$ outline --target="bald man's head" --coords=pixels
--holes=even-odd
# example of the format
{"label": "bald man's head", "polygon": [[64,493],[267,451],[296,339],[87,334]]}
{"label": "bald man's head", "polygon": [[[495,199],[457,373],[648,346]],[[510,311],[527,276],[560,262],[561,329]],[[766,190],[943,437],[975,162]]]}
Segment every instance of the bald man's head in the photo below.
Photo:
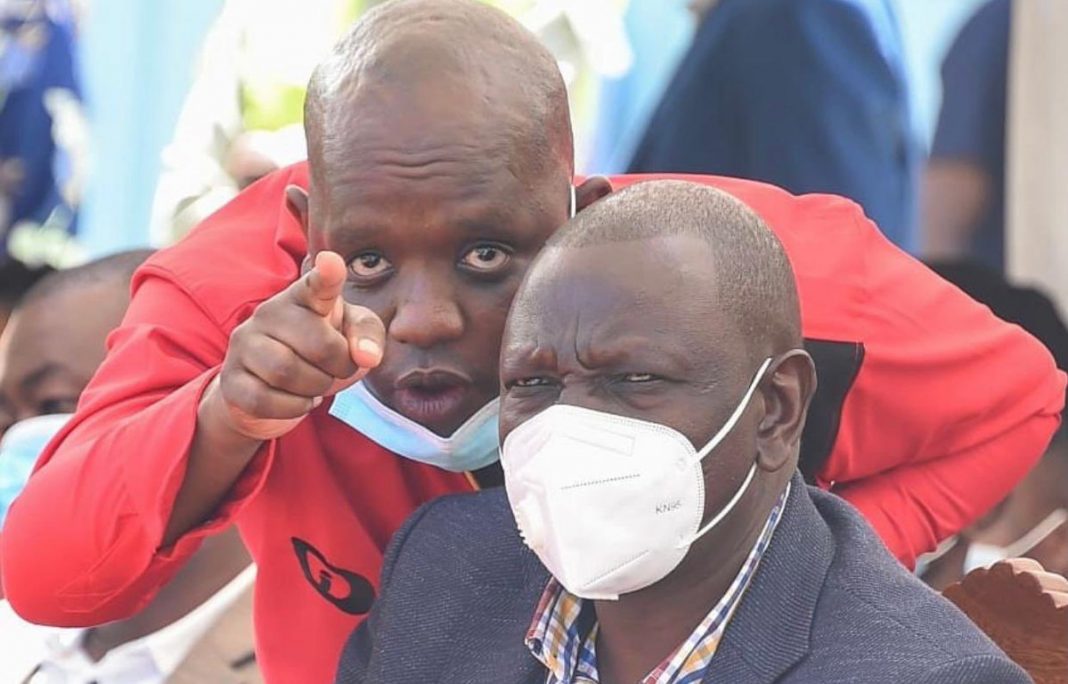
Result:
{"label": "bald man's head", "polygon": [[29,290],[17,308],[22,309],[44,300],[77,290],[84,290],[98,287],[107,289],[108,296],[100,304],[109,304],[113,301],[121,303],[124,310],[128,299],[128,293],[133,274],[155,251],[148,249],[137,249],[117,253],[103,257],[82,265],[53,272],[44,277]]}
{"label": "bald man's head", "polygon": [[[749,339],[767,341],[776,352],[801,346],[801,332],[799,302],[791,266],[779,240],[755,212],[739,200],[718,189],[687,182],[666,180],[640,183],[613,194],[588,208],[558,231],[548,242],[547,247],[570,248],[611,242],[644,240],[676,235],[691,235],[708,244],[717,287],[715,297]],[[679,297],[702,296],[700,292],[679,292]]]}
{"label": "bald man's head", "polygon": [[51,273],[35,285],[18,304],[9,324],[0,337],[0,432],[8,422],[45,414],[73,412],[79,396],[105,357],[107,335],[120,324],[129,302],[130,279],[135,271],[152,252],[148,250],[135,250],[106,257],[81,266]]}
{"label": "bald man's head", "polygon": [[[533,34],[505,13],[475,0],[394,0],[369,11],[336,46],[331,56],[316,69],[309,85],[304,116],[314,181],[361,153],[375,154],[380,138],[408,125],[408,147],[418,156],[433,156],[437,147],[452,142],[502,159],[511,173],[521,178],[556,170],[573,171],[573,142],[566,88],[554,58]],[[457,135],[451,142],[441,137]]]}
{"label": "bald man's head", "polygon": [[[448,435],[498,394],[496,360],[508,305],[526,269],[553,231],[567,220],[570,209],[580,209],[612,190],[604,178],[589,178],[573,189],[573,148],[566,90],[554,58],[531,34],[503,12],[472,0],[395,0],[368,12],[313,75],[307,98],[306,121],[311,179],[309,191],[288,187],[286,198],[308,233],[308,265],[319,251],[333,251],[344,257],[349,269],[345,300],[371,309],[387,328],[384,361],[366,376],[365,384],[382,403],[442,435]],[[415,381],[430,369],[449,381]]]}
{"label": "bald man's head", "polygon": [[[816,385],[813,361],[801,348],[799,303],[790,264],[777,238],[749,208],[726,193],[704,186],[672,180],[636,184],[590,206],[556,232],[530,269],[514,300],[502,341],[499,433],[507,456],[510,432],[552,406],[563,405],[665,425],[679,432],[699,451],[727,424],[733,425],[701,465],[705,475],[705,520],[723,509],[751,475],[753,483],[728,519],[695,544],[678,573],[680,587],[696,580],[728,549],[747,549],[795,471],[807,409]],[[630,458],[659,457],[637,449]]]}

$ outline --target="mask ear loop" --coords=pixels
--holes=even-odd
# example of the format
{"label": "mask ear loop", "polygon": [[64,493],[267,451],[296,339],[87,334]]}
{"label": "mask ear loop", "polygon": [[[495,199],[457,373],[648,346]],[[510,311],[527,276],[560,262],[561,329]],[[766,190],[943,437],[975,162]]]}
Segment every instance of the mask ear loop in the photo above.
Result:
{"label": "mask ear loop", "polygon": [[[743,414],[771,363],[774,359],[770,357],[763,362],[742,399],[726,423],[697,454],[698,460],[703,460],[730,432]],[[698,530],[693,537],[679,544],[677,548],[682,548],[690,545],[722,521],[734,508],[748,489],[755,476],[758,464],[754,461],[744,481],[729,502],[707,523]]]}
{"label": "mask ear loop", "polygon": [[572,184],[570,185],[569,214],[569,219],[576,217],[577,210],[576,187]]}
{"label": "mask ear loop", "polygon": [[721,428],[697,454],[698,460],[703,460],[727,435],[734,427],[745,411],[760,382],[774,358],[768,357],[759,368],[746,392],[734,411],[727,421]]}

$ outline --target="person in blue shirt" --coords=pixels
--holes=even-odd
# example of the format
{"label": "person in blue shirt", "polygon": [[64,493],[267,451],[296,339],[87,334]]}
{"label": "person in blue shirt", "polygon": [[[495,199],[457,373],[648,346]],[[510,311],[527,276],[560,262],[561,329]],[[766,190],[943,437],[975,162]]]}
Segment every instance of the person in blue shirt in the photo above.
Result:
{"label": "person in blue shirt", "polygon": [[843,195],[858,202],[891,240],[907,250],[913,250],[919,149],[915,140],[896,19],[886,0],[719,0],[704,12],[693,43],[666,91],[631,162],[629,173],[688,172],[736,176],[773,183],[795,193],[824,192]]}
{"label": "person in blue shirt", "polygon": [[54,226],[71,232],[75,231],[74,210],[68,197],[64,197],[63,186],[73,175],[71,152],[57,141],[54,132],[59,108],[76,106],[80,99],[75,69],[73,26],[61,3],[38,0],[22,0],[0,5],[0,264],[7,259],[11,229],[21,224]]}
{"label": "person in blue shirt", "polygon": [[947,54],[942,65],[943,101],[924,181],[923,223],[925,256],[934,259],[972,259],[998,271],[1004,268],[1005,158],[1005,131],[1010,29],[1012,5],[1011,0],[993,0],[983,5],[965,24]]}

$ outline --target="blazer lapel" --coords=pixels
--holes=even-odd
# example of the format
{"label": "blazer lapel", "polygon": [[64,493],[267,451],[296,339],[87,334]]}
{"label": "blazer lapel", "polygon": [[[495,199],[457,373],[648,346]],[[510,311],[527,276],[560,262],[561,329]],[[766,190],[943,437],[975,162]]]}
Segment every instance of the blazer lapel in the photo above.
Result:
{"label": "blazer lapel", "polygon": [[[500,571],[479,571],[477,581],[467,585],[451,604],[455,616],[445,627],[450,647],[437,651],[440,662],[435,681],[463,684],[499,683],[518,684],[545,684],[546,670],[525,645],[525,637],[536,611],[541,596],[549,580],[549,575],[537,558],[521,541],[502,491],[500,503],[480,519],[482,523],[496,515],[505,516],[510,529],[506,536],[499,535],[485,551],[486,557],[481,561],[491,568],[494,563],[493,556],[499,555],[502,560]],[[395,681],[414,681],[398,677]]]}
{"label": "blazer lapel", "polygon": [[830,531],[816,509],[800,476],[795,474],[783,517],[748,589],[731,620],[703,681],[707,683],[766,684],[774,682],[808,653],[810,633],[815,610],[834,552],[834,544]]}
{"label": "blazer lapel", "polygon": [[[549,582],[550,576],[535,555],[523,545],[522,554],[524,555],[522,589],[517,595],[514,603],[515,608],[507,612],[512,615],[522,624],[524,635],[533,619],[543,592]],[[514,681],[518,684],[545,684],[547,671],[528,649],[523,638],[517,643],[510,638],[508,644],[500,644],[498,651],[504,659],[510,661],[508,671],[516,673]],[[503,681],[491,675],[486,681]]]}

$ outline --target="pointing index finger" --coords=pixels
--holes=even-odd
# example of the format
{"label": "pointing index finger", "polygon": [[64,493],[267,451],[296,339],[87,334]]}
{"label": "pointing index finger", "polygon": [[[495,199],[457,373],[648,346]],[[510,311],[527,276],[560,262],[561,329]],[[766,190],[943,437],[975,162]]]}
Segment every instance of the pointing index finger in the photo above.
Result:
{"label": "pointing index finger", "polygon": [[317,254],[312,269],[293,285],[292,289],[296,303],[324,317],[330,317],[335,310],[346,279],[346,266],[341,256],[334,252],[322,251]]}

